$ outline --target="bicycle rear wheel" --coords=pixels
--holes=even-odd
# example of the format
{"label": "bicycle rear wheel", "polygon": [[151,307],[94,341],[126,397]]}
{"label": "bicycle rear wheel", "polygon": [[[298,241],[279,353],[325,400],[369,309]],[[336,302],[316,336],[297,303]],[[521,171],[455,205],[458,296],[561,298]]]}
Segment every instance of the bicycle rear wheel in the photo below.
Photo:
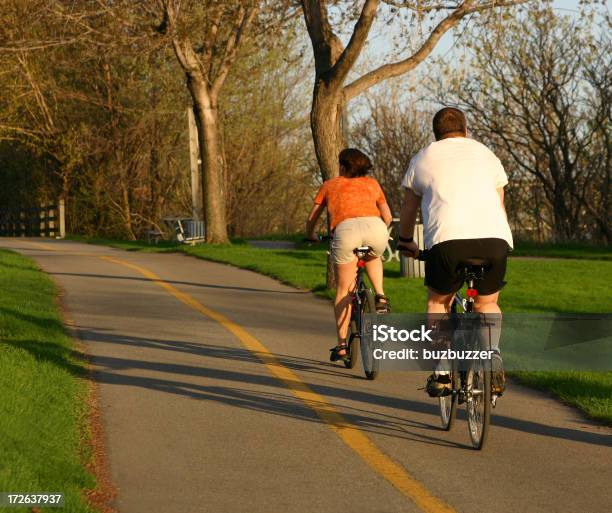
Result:
{"label": "bicycle rear wheel", "polygon": [[439,401],[441,425],[444,430],[449,431],[453,426],[456,414],[457,406],[457,381],[455,372],[451,372],[451,381],[452,393],[445,396],[439,397]]}
{"label": "bicycle rear wheel", "polygon": [[[374,380],[378,376],[379,370],[379,361],[373,357],[373,348],[370,344],[364,343],[364,338],[361,333],[360,342],[360,346],[362,359],[362,363],[365,375],[368,380]],[[360,327],[363,334],[365,323],[364,315],[376,312],[374,295],[370,289],[366,288],[360,292],[361,298],[361,312]]]}
{"label": "bicycle rear wheel", "polygon": [[491,373],[487,370],[482,362],[476,360],[467,372],[466,383],[466,401],[469,432],[473,448],[478,450],[482,449],[486,441],[489,429],[491,404]]}

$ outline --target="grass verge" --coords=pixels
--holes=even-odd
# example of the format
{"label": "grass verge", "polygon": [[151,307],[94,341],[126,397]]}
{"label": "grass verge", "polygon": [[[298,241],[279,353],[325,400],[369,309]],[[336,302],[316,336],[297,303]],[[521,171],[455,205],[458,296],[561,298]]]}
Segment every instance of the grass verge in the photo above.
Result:
{"label": "grass verge", "polygon": [[516,241],[513,256],[547,257],[554,258],[587,259],[612,261],[612,248],[609,246],[595,246],[583,244],[573,244],[569,243],[563,244],[539,243]]}
{"label": "grass verge", "polygon": [[[84,467],[91,457],[88,449],[85,366],[73,349],[73,341],[65,332],[55,299],[57,290],[49,277],[37,269],[31,260],[9,251],[0,249],[0,374],[0,492],[61,492],[65,494],[65,505],[62,511],[76,513],[93,511],[84,497],[84,490],[95,487],[95,479]],[[30,508],[10,508],[15,512],[30,512]],[[52,508],[41,508],[40,511],[56,511]]]}
{"label": "grass verge", "polygon": [[[612,262],[595,259],[538,259],[509,259],[506,279],[510,284],[503,292],[500,303],[503,311],[509,312],[612,313],[612,298],[608,287],[612,280]],[[204,245],[190,246],[165,243],[154,245],[139,241],[112,241],[100,239],[79,239],[90,243],[107,245],[130,251],[161,252],[183,252],[203,259],[229,264],[270,276],[290,285],[309,290],[322,297],[331,298],[333,293],[325,287],[326,250],[324,246],[300,246],[294,250],[273,250],[256,248],[238,240],[232,245]],[[514,373],[522,383],[550,392],[566,403],[576,406],[591,417],[612,426],[612,373],[584,372],[550,373]],[[426,296],[422,280],[401,278],[398,262],[385,264],[385,288],[396,312],[419,312],[423,310]]]}

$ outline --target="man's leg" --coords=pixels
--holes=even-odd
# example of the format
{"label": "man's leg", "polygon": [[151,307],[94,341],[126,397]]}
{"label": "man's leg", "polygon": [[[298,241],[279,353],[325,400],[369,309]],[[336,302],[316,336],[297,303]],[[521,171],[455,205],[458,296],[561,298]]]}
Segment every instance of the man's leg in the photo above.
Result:
{"label": "man's leg", "polygon": [[498,300],[500,292],[496,292],[496,293],[488,295],[478,295],[475,299],[474,310],[480,313],[494,313],[501,314],[501,310],[498,305]]}
{"label": "man's leg", "polygon": [[474,307],[475,312],[486,314],[491,314],[486,316],[486,322],[489,326],[484,326],[480,331],[481,342],[483,343],[483,349],[488,347],[490,342],[490,348],[499,352],[499,344],[501,336],[501,310],[497,304],[500,292],[488,295],[480,295],[476,297]]}
{"label": "man's leg", "polygon": [[[438,292],[430,287],[428,289],[427,312],[429,314],[444,314],[449,312],[452,302],[455,293],[451,293],[443,294]],[[432,316],[432,319],[435,319],[435,316]]]}
{"label": "man's leg", "polygon": [[491,363],[492,371],[492,383],[494,392],[500,396],[505,390],[505,375],[502,360],[499,351],[499,344],[501,337],[502,321],[501,310],[498,305],[499,291],[493,294],[477,296],[474,305],[474,310],[485,315],[485,325],[480,328],[479,333],[480,342],[483,349],[491,349],[495,351],[492,356]]}
{"label": "man's leg", "polygon": [[[427,327],[431,330],[443,316],[449,312],[454,297],[454,293],[442,294],[429,287],[428,289],[427,312]],[[426,390],[430,396],[436,397],[444,394],[446,390],[450,388],[450,378],[448,370],[448,361],[446,360],[436,362],[433,374],[429,376],[426,386]],[[434,344],[436,340],[434,337]]]}

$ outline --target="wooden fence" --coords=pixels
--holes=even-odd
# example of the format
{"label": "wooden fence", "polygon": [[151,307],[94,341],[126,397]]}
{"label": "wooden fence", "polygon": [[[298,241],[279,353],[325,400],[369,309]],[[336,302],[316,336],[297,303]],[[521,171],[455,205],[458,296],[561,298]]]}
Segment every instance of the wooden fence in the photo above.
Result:
{"label": "wooden fence", "polygon": [[39,207],[19,209],[20,208],[0,208],[0,236],[9,237],[38,237],[61,238],[65,238],[65,209],[64,200],[60,200],[55,204],[46,204]]}

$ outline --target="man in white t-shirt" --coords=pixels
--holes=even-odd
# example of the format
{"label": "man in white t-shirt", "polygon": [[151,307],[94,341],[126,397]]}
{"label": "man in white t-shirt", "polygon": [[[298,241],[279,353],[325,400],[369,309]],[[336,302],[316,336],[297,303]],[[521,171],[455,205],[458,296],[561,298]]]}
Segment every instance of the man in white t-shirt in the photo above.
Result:
{"label": "man in white t-shirt", "polygon": [[[454,108],[444,108],[434,115],[433,128],[436,141],[419,152],[411,161],[402,183],[405,191],[402,207],[398,249],[409,256],[416,256],[419,248],[413,240],[417,210],[420,204],[424,227],[425,247],[428,251],[425,267],[425,283],[428,288],[427,313],[432,314],[444,314],[449,311],[455,292],[460,289],[464,281],[460,271],[463,263],[469,258],[481,258],[486,260],[484,277],[474,283],[478,294],[475,300],[474,311],[500,316],[501,312],[497,303],[500,291],[504,284],[507,255],[513,244],[512,237],[504,206],[504,186],[509,182],[500,161],[485,145],[467,137],[467,124],[463,112]],[[447,375],[434,373],[430,378],[427,389],[430,395],[442,394],[450,381]],[[492,364],[500,371],[493,375],[494,386],[503,393],[504,380],[501,359],[497,358]],[[498,350],[501,324],[491,338],[492,349]]]}

